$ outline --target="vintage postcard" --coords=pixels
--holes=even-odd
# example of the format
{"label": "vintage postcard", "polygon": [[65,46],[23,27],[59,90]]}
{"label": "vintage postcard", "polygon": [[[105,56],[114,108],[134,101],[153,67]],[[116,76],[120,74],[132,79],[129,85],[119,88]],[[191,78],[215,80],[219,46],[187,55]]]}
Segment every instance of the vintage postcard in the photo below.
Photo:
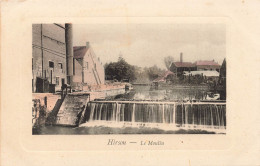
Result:
{"label": "vintage postcard", "polygon": [[[75,135],[82,134],[207,134],[226,134],[226,78],[226,27],[225,23],[154,23],[100,24],[74,24],[70,23],[60,24],[55,23],[51,24],[32,24],[32,134],[53,134],[71,134]],[[159,144],[163,142],[151,142],[147,144]]]}
{"label": "vintage postcard", "polygon": [[[258,165],[259,143],[259,129],[256,124],[259,114],[257,104],[253,105],[259,98],[259,76],[252,77],[259,68],[259,56],[253,55],[258,51],[250,32],[260,31],[252,25],[246,30],[243,23],[253,24],[245,13],[239,12],[235,16],[226,9],[234,9],[222,3],[216,4],[212,2],[200,3],[196,9],[189,5],[184,8],[194,11],[188,16],[176,6],[171,8],[167,5],[159,9],[139,8],[143,3],[128,6],[120,2],[115,6],[105,3],[98,4],[91,2],[73,7],[71,2],[57,10],[54,2],[52,7],[39,1],[33,3],[26,1],[17,3],[5,2],[1,14],[1,141],[1,162],[6,165],[78,165],[89,159],[85,165],[123,165],[251,165]],[[235,6],[255,17],[254,3],[241,2]],[[215,10],[225,12],[213,15]],[[58,156],[52,161],[51,156]],[[248,5],[247,9],[240,5]],[[92,8],[86,4],[93,4]],[[69,158],[78,160],[73,162]],[[111,163],[105,161],[110,159]]]}

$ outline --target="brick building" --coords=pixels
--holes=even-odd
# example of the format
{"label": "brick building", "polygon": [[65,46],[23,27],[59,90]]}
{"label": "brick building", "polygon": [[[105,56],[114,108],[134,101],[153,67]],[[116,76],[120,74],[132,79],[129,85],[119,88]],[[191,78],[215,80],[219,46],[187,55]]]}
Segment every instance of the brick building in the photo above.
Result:
{"label": "brick building", "polygon": [[65,26],[58,24],[33,24],[32,27],[32,92],[52,92],[56,90],[61,90],[62,84],[67,82],[66,79],[66,56],[65,33]]}
{"label": "brick building", "polygon": [[73,89],[75,89],[82,90],[83,86],[96,85],[106,84],[105,83],[105,77],[104,68],[100,60],[95,54],[88,41],[85,46],[77,46],[73,47],[74,52],[73,59],[74,57],[73,64],[73,85],[72,83]]}

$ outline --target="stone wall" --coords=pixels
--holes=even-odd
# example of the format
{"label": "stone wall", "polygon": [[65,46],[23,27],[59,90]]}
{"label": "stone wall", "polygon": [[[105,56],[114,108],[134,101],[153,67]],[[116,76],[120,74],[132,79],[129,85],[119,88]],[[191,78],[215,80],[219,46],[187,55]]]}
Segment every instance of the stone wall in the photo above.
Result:
{"label": "stone wall", "polygon": [[32,99],[38,99],[40,100],[40,104],[43,105],[45,105],[45,98],[47,99],[46,108],[46,112],[48,113],[52,111],[53,110],[58,99],[61,99],[61,96],[60,95],[56,95],[51,93],[33,93],[32,95]]}
{"label": "stone wall", "polygon": [[33,126],[42,125],[44,125],[48,119],[49,118],[53,115],[54,112],[58,112],[59,106],[57,106],[58,101],[61,100],[61,97],[62,96],[49,93],[33,93],[32,98],[33,105],[32,108],[32,120]]}

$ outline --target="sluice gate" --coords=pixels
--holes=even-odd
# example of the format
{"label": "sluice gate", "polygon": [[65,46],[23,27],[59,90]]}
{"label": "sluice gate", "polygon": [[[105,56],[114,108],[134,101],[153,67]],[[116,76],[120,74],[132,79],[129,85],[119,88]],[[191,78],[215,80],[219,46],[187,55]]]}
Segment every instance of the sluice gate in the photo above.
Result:
{"label": "sluice gate", "polygon": [[226,129],[226,102],[184,102],[150,101],[92,101],[88,103],[86,108],[83,113],[81,118],[80,123],[84,123],[84,125],[94,124],[97,125],[116,124],[135,126],[139,126],[164,127],[169,129],[178,128],[199,128],[207,129],[205,128],[216,129]]}

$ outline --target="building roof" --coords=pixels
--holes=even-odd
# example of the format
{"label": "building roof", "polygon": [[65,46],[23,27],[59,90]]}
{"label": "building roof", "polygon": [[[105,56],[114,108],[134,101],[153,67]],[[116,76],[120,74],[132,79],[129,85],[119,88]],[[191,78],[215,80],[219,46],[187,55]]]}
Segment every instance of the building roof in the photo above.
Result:
{"label": "building roof", "polygon": [[152,81],[155,82],[164,82],[168,75],[174,75],[174,73],[168,70],[169,71],[167,71],[163,73],[161,73],[163,74],[154,80]]}
{"label": "building roof", "polygon": [[217,62],[213,61],[199,61],[195,62],[196,66],[220,66]]}
{"label": "building roof", "polygon": [[164,82],[166,80],[162,77],[159,77],[154,80],[152,81],[155,82]]}
{"label": "building roof", "polygon": [[162,74],[162,77],[166,77],[165,78],[169,75],[174,75],[174,73],[168,70]]}
{"label": "building roof", "polygon": [[73,57],[77,59],[79,58],[83,58],[85,55],[89,48],[88,48],[85,46],[77,46],[73,47],[73,53],[74,51]]}
{"label": "building roof", "polygon": [[172,62],[174,63],[176,67],[195,67],[195,65],[193,63],[189,62]]}
{"label": "building roof", "polygon": [[202,75],[203,73],[203,76],[210,77],[218,77],[219,76],[219,72],[215,71],[193,71],[187,72],[189,71],[184,71],[184,75],[187,76],[190,74],[193,75]]}

